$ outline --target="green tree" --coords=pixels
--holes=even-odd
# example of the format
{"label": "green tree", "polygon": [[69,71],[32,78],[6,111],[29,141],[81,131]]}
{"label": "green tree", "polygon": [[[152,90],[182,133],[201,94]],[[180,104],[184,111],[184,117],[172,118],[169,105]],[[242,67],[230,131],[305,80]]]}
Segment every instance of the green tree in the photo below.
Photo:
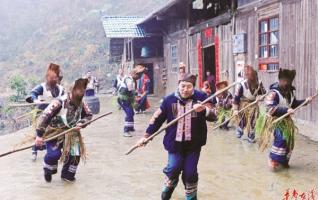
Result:
{"label": "green tree", "polygon": [[15,95],[12,95],[10,98],[11,101],[15,101],[15,102],[20,100],[26,96],[27,94],[26,90],[27,84],[27,83],[22,76],[18,75],[14,75],[10,80],[10,88],[15,91]]}

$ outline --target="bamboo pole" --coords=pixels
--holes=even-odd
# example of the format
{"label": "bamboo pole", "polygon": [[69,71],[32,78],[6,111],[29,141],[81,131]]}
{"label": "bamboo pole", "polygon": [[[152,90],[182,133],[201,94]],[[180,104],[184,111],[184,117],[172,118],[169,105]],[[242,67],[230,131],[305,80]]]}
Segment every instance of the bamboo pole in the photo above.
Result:
{"label": "bamboo pole", "polygon": [[14,120],[16,121],[23,118],[28,116],[32,114],[32,112],[27,112],[29,113],[26,113],[15,118]]}
{"label": "bamboo pole", "polygon": [[[78,128],[79,127],[73,127],[63,132],[51,137],[44,140],[44,142],[47,142],[57,138],[61,136],[65,135]],[[34,145],[33,143],[32,145],[28,145],[28,146],[17,149],[12,150],[4,153],[0,154],[0,157],[3,157],[7,155],[22,151],[33,147]],[[108,113],[102,115],[83,124],[82,127],[85,126],[86,126],[108,115],[112,114],[112,112],[108,112]]]}
{"label": "bamboo pole", "polygon": [[[155,137],[168,128],[173,125],[181,119],[188,115],[192,113],[195,109],[192,109],[182,115],[171,121],[162,128],[157,131],[157,132],[153,134],[149,137],[147,139],[144,144],[146,144],[150,141]],[[238,81],[240,82],[235,82],[223,89],[218,91],[214,94],[207,98],[207,99],[200,103],[202,105],[212,100],[212,98],[218,95],[234,86],[243,81]],[[128,155],[133,152],[133,151],[139,147],[138,145],[134,145],[130,150],[125,153],[125,155]]]}
{"label": "bamboo pole", "polygon": [[[19,116],[14,119],[16,121],[25,117],[29,117],[28,116],[33,114],[32,111],[29,112]],[[42,113],[40,113],[35,116],[37,117]]]}
{"label": "bamboo pole", "polygon": [[49,102],[40,102],[36,103],[30,103],[16,104],[12,104],[7,106],[10,107],[14,107],[12,108],[17,107],[27,107],[41,105],[45,104],[49,104]]}

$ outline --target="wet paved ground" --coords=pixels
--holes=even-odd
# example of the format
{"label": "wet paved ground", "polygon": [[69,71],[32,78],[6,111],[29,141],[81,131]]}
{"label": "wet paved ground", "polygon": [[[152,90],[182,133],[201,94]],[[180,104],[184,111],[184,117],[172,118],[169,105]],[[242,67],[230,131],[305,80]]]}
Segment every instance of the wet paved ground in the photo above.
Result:
{"label": "wet paved ground", "polygon": [[[139,149],[129,156],[123,156],[124,152],[128,150],[142,134],[152,113],[139,115],[135,117],[137,132],[133,138],[122,138],[123,115],[121,111],[116,110],[114,101],[108,97],[102,99],[102,112],[113,110],[114,114],[92,125],[82,132],[86,143],[89,158],[85,164],[81,164],[78,171],[76,184],[68,184],[61,181],[58,175],[53,176],[53,181],[49,184],[44,181],[42,174],[42,163],[43,151],[35,164],[30,161],[30,151],[20,152],[0,159],[0,200],[54,200],[62,199],[69,200],[73,199],[116,200],[159,200],[163,179],[162,169],[166,163],[166,154],[162,145],[162,136],[158,137],[144,149]],[[270,172],[267,167],[267,153],[259,152],[256,145],[249,145],[247,141],[235,139],[234,131],[209,133],[207,145],[203,149],[199,166],[199,199],[208,200],[218,199],[253,200],[283,199],[283,195],[288,188],[306,192],[315,188],[318,199],[318,144],[298,135],[295,150],[290,161],[291,169],[277,173]],[[0,137],[0,152],[6,151],[14,144],[21,140],[24,132]],[[184,196],[183,187],[180,181],[172,199],[182,200]],[[153,106],[159,101],[154,101]]]}

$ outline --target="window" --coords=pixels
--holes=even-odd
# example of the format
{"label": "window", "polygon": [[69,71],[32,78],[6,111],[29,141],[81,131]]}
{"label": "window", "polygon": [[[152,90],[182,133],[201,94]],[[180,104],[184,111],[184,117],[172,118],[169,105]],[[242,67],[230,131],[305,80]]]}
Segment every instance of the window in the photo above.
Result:
{"label": "window", "polygon": [[277,63],[266,63],[262,64],[259,64],[259,69],[263,71],[275,71],[279,70],[279,64]]}
{"label": "window", "polygon": [[177,72],[178,70],[178,58],[177,47],[176,45],[172,45],[171,48],[171,71],[173,72]]}
{"label": "window", "polygon": [[274,17],[272,18],[264,19],[259,22],[259,68],[260,70],[271,71],[277,71],[279,68],[278,58],[279,56],[279,19],[278,17]]}

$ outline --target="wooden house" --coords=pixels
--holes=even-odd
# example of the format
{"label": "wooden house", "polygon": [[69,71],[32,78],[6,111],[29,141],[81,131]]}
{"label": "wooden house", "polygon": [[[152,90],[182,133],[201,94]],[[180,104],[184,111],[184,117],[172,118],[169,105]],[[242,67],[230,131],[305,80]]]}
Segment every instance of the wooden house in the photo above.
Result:
{"label": "wooden house", "polygon": [[[157,54],[150,58],[140,58],[133,56],[132,63],[159,63],[154,68],[158,74],[155,80],[156,88],[161,91],[157,94],[169,94],[177,89],[178,66],[180,62],[186,63],[187,71],[198,75],[198,87],[201,87],[207,70],[211,71],[218,81],[227,80],[231,82],[241,79],[244,65],[250,64],[259,71],[259,76],[267,89],[277,78],[279,68],[297,69],[297,75],[294,84],[297,88],[296,93],[297,98],[305,98],[318,90],[318,44],[317,40],[318,36],[318,15],[318,1],[314,0],[171,0],[164,6],[140,20],[136,25],[144,31],[144,36],[140,38],[129,38],[124,40],[124,57],[135,54],[142,51],[137,49],[152,44],[153,40],[157,40],[156,50]],[[306,123],[315,124],[318,119],[314,112],[318,109],[317,101],[297,114],[297,118]],[[129,58],[122,63],[129,63]]]}
{"label": "wooden house", "polygon": [[[318,2],[314,0],[238,0],[238,6],[236,14],[234,18],[235,27],[233,35],[236,36],[243,35],[241,43],[246,46],[244,51],[234,53],[234,59],[236,63],[250,64],[258,69],[260,78],[268,89],[270,84],[277,80],[278,72],[279,68],[283,68],[296,69],[297,73],[294,83],[296,87],[296,97],[301,99],[313,94],[318,90],[318,44],[317,40],[318,36],[318,31],[316,30],[318,26]],[[297,113],[297,118],[311,122],[317,122],[318,118],[315,113],[318,109],[318,104],[316,100],[311,106],[303,109]]]}
{"label": "wooden house", "polygon": [[214,74],[217,80],[225,80],[234,81],[234,74],[231,70],[233,69],[233,57],[231,51],[232,41],[231,26],[231,10],[236,6],[235,1],[231,1],[199,0],[195,1],[191,0],[173,0],[160,9],[152,13],[142,21],[139,25],[144,28],[146,33],[161,34],[163,38],[164,60],[164,64],[166,76],[166,94],[175,91],[177,85],[178,69],[179,62],[185,63],[187,67],[187,71],[198,75],[198,87],[201,87],[205,78],[205,72],[208,70]]}
{"label": "wooden house", "polygon": [[[242,79],[243,66],[249,64],[258,70],[260,78],[267,89],[277,79],[279,68],[297,69],[297,75],[294,84],[297,88],[296,94],[297,98],[305,98],[318,90],[318,66],[317,39],[318,32],[316,28],[318,24],[318,2],[314,0],[233,0],[226,1],[220,0],[172,0],[167,5],[146,17],[139,25],[144,28],[146,33],[150,32],[162,35],[164,50],[164,65],[167,70],[167,85],[166,94],[176,90],[176,84],[179,62],[184,62],[188,66],[187,70],[198,75],[198,83],[200,87],[205,77],[205,71],[210,70],[215,76],[217,81],[222,80],[227,80],[231,82]],[[297,114],[297,118],[304,122],[317,122],[318,118],[314,113],[318,108],[318,103],[314,102],[310,107],[304,109]]]}
{"label": "wooden house", "polygon": [[151,81],[151,89],[150,93],[153,94],[163,96],[165,92],[161,82],[162,79],[161,74],[161,68],[163,65],[163,56],[162,37],[158,35],[145,34],[144,29],[137,24],[144,19],[143,17],[129,16],[103,16],[102,19],[105,32],[107,40],[107,45],[109,49],[109,62],[121,63],[117,67],[123,67],[126,71],[127,74],[135,65],[140,64],[144,65],[148,68],[147,73]]}

